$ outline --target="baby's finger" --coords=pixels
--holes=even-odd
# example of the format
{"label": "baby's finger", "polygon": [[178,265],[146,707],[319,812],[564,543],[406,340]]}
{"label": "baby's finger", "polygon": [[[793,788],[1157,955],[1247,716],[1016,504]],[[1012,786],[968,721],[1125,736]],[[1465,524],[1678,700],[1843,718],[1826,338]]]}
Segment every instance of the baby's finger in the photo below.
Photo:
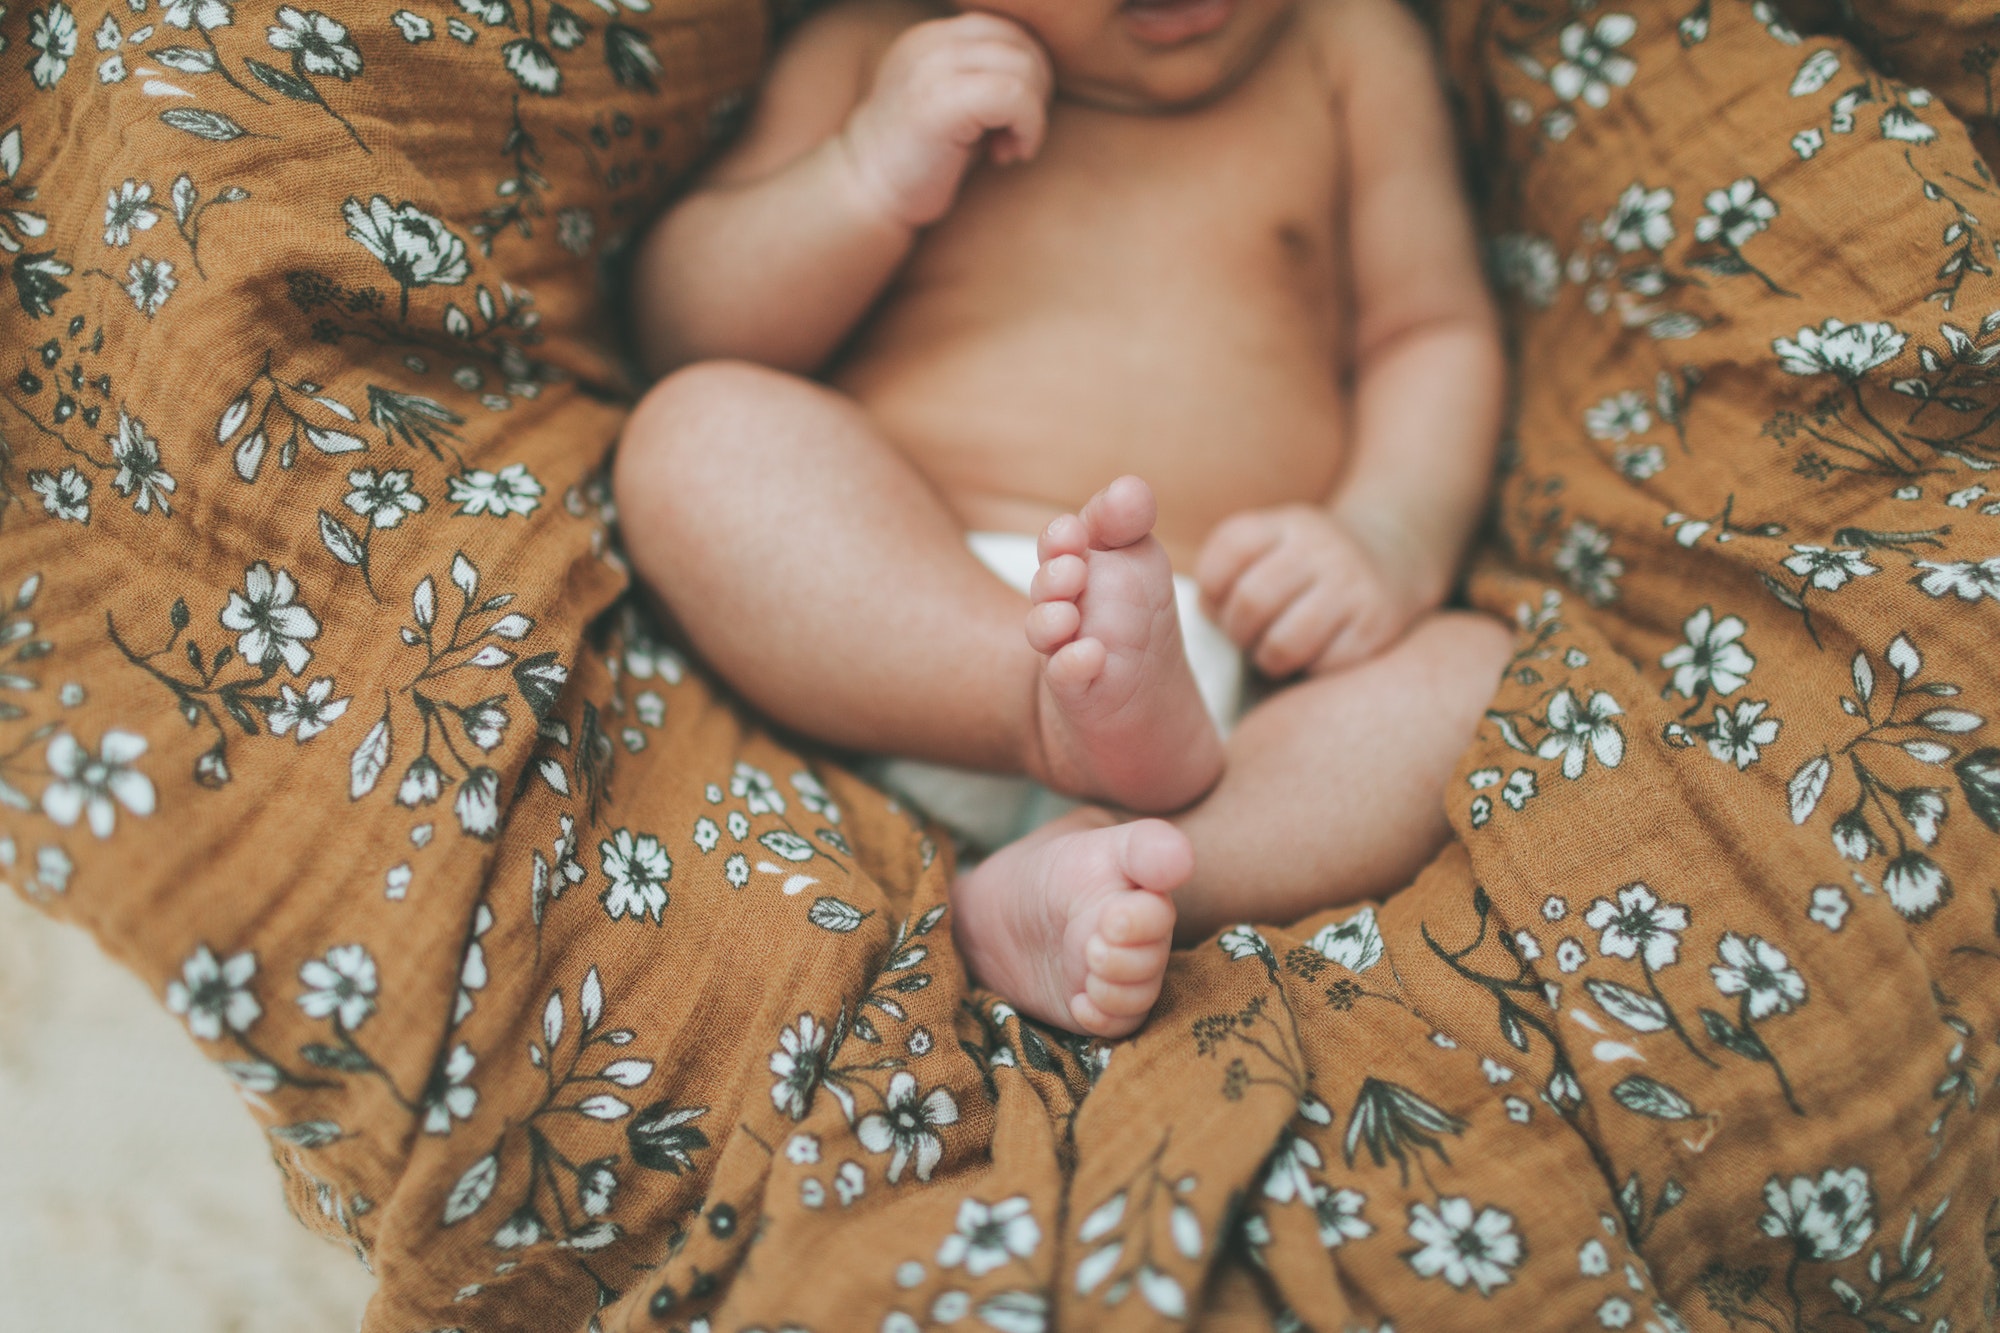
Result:
{"label": "baby's finger", "polygon": [[1235,581],[1220,609],[1217,622],[1233,642],[1246,649],[1255,644],[1290,603],[1312,583],[1311,570],[1301,562],[1278,558],[1266,558],[1257,561]]}
{"label": "baby's finger", "polygon": [[1393,629],[1380,613],[1357,608],[1331,635],[1325,648],[1310,667],[1316,675],[1342,669],[1373,657],[1395,637]]}
{"label": "baby's finger", "polygon": [[1236,515],[1217,525],[1203,545],[1196,559],[1195,578],[1202,593],[1212,607],[1218,608],[1224,604],[1234,584],[1255,561],[1275,546],[1281,535],[1278,525],[1267,516],[1250,512]]}
{"label": "baby's finger", "polygon": [[1258,671],[1271,679],[1284,679],[1312,665],[1325,653],[1338,630],[1343,627],[1351,612],[1337,590],[1322,581],[1314,584],[1292,601],[1273,621],[1256,644],[1250,658]]}

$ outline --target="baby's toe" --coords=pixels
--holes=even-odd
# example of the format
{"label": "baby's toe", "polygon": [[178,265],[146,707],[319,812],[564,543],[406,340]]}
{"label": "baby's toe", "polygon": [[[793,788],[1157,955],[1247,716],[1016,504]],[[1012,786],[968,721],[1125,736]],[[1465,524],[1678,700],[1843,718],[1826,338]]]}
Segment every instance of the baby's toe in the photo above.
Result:
{"label": "baby's toe", "polygon": [[1113,948],[1163,947],[1171,937],[1175,921],[1175,911],[1171,900],[1163,895],[1145,892],[1133,892],[1125,895],[1105,908],[1097,924],[1097,937]]}
{"label": "baby's toe", "polygon": [[1092,937],[1086,948],[1087,973],[1113,983],[1136,983],[1158,978],[1165,968],[1169,941],[1165,938],[1143,945],[1114,945],[1100,935]]}
{"label": "baby's toe", "polygon": [[[1194,868],[1193,848],[1185,834],[1171,823],[1160,819],[1140,819],[1119,826],[1124,840],[1119,855],[1120,870],[1135,885],[1157,896],[1172,893],[1188,880]],[[1169,931],[1173,922],[1169,905],[1167,920]]]}
{"label": "baby's toe", "polygon": [[1086,586],[1088,566],[1080,555],[1064,554],[1047,560],[1040,565],[1032,579],[1029,594],[1031,601],[1039,604],[1057,600],[1074,602],[1083,592]]}
{"label": "baby's toe", "polygon": [[1079,515],[1088,531],[1091,544],[1101,549],[1111,549],[1134,544],[1151,532],[1157,517],[1157,504],[1151,488],[1139,477],[1128,475],[1116,479],[1088,501]]}
{"label": "baby's toe", "polygon": [[1113,982],[1092,974],[1085,980],[1085,995],[1099,1011],[1114,1021],[1142,1019],[1151,1009],[1159,994],[1161,979],[1157,974],[1147,980],[1136,982]]}
{"label": "baby's toe", "polygon": [[1080,627],[1081,616],[1075,602],[1056,601],[1032,606],[1025,622],[1026,634],[1032,649],[1046,657],[1074,639]]}
{"label": "baby's toe", "polygon": [[1038,558],[1043,564],[1063,555],[1082,556],[1090,547],[1090,532],[1082,518],[1074,514],[1064,514],[1051,521],[1044,529],[1038,542]]}
{"label": "baby's toe", "polygon": [[1062,647],[1047,659],[1044,675],[1051,688],[1068,693],[1078,693],[1088,688],[1103,673],[1108,653],[1100,640],[1087,637],[1074,639]]}
{"label": "baby's toe", "polygon": [[1077,1030],[1087,1035],[1105,1038],[1115,1038],[1125,1036],[1136,1030],[1144,1020],[1144,1014],[1106,1014],[1087,993],[1079,993],[1070,1000],[1070,1011]]}

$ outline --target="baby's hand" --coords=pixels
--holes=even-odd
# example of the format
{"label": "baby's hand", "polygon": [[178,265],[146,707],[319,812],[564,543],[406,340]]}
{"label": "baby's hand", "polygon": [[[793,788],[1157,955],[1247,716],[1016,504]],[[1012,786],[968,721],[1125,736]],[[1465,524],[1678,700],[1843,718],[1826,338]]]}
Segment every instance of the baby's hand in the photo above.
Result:
{"label": "baby's hand", "polygon": [[984,141],[995,164],[1027,161],[1040,150],[1053,83],[1051,65],[1038,43],[1018,24],[989,14],[971,13],[917,24],[899,36],[883,59],[868,97],[851,113],[842,136],[861,183],[893,218],[915,228],[935,222],[949,210],[963,174]]}
{"label": "baby's hand", "polygon": [[1362,661],[1394,641],[1426,607],[1424,599],[1387,562],[1323,508],[1302,504],[1243,512],[1216,526],[1198,555],[1196,578],[1218,624],[1268,678],[1281,678],[1303,670],[1324,672]]}

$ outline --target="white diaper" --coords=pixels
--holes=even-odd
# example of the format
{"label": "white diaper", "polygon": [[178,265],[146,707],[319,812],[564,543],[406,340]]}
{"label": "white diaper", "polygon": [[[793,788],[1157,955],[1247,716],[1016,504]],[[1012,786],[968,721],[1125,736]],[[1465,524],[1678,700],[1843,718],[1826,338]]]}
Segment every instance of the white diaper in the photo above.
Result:
{"label": "white diaper", "polygon": [[[1075,808],[1079,804],[1028,779],[911,760],[884,758],[868,766],[869,775],[980,850],[994,849]],[[1226,634],[1200,611],[1198,587],[1191,577],[1175,575],[1175,595],[1184,644],[1202,700],[1225,736],[1242,710],[1244,687],[1243,656]],[[1025,595],[1038,566],[1036,536],[1009,532],[969,532],[966,537],[969,550],[998,577]]]}

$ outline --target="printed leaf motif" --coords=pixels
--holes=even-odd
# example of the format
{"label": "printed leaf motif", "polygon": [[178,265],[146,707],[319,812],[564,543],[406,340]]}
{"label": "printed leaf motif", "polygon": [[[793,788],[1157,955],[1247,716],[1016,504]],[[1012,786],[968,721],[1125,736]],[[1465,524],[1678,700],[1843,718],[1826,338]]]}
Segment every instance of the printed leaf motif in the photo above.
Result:
{"label": "printed leaf motif", "polygon": [[2000,749],[1986,747],[1968,754],[1957,763],[1954,768],[1968,807],[1988,828],[2000,834]]}
{"label": "printed leaf motif", "polygon": [[829,931],[840,933],[853,932],[865,921],[865,914],[839,898],[831,896],[823,896],[816,899],[809,909],[808,918],[813,924]]}
{"label": "printed leaf motif", "polygon": [[1140,1268],[1137,1275],[1137,1284],[1141,1294],[1148,1304],[1161,1315],[1174,1319],[1184,1318],[1187,1312],[1185,1293],[1177,1279],[1148,1265]]}
{"label": "printed leaf motif", "polygon": [[1795,825],[1802,825],[1813,813],[1831,775],[1832,767],[1828,757],[1824,753],[1806,762],[1791,778],[1787,788],[1791,816]]}
{"label": "printed leaf motif", "polygon": [[324,1147],[344,1137],[343,1132],[338,1124],[329,1120],[311,1120],[288,1125],[272,1127],[268,1132],[275,1138],[303,1149],[314,1149]]}
{"label": "printed leaf motif", "polygon": [[627,1137],[633,1161],[648,1169],[678,1175],[692,1168],[692,1154],[710,1146],[707,1136],[689,1122],[706,1114],[707,1107],[675,1107],[667,1100],[644,1109],[627,1127]]}
{"label": "printed leaf motif", "polygon": [[254,76],[262,83],[290,99],[305,102],[318,102],[320,97],[309,83],[293,75],[253,58],[246,58],[245,62]]}
{"label": "printed leaf motif", "polygon": [[1600,979],[1590,979],[1585,982],[1586,989],[1604,1010],[1626,1026],[1643,1033],[1661,1032],[1669,1026],[1669,1014],[1665,1007],[1651,997],[1617,983]]}
{"label": "printed leaf motif", "polygon": [[1769,1054],[1762,1041],[1753,1030],[1738,1027],[1725,1016],[1705,1008],[1700,1011],[1701,1021],[1712,1039],[1735,1054],[1754,1061],[1763,1062],[1769,1060]]}
{"label": "printed leaf motif", "polygon": [[445,1226],[451,1226],[473,1215],[488,1201],[498,1180],[498,1149],[482,1157],[466,1170],[448,1194],[441,1219]]}
{"label": "printed leaf motif", "polygon": [[246,136],[249,132],[237,122],[223,113],[195,108],[174,108],[161,112],[160,120],[171,127],[210,141],[225,142]]}
{"label": "printed leaf motif", "polygon": [[153,58],[170,68],[183,73],[201,74],[213,71],[217,67],[214,55],[206,50],[182,46],[170,46],[150,52]]}
{"label": "printed leaf motif", "polygon": [[343,563],[352,566],[358,566],[363,563],[365,552],[359,538],[338,519],[323,508],[319,513],[319,527],[323,542],[331,554]]}
{"label": "printed leaf motif", "polygon": [[1693,1118],[1698,1112],[1687,1098],[1673,1089],[1645,1075],[1634,1074],[1628,1076],[1612,1087],[1611,1094],[1619,1103],[1635,1113],[1662,1120],[1675,1121]]}
{"label": "printed leaf motif", "polygon": [[1839,54],[1830,49],[1822,49],[1809,54],[1801,65],[1789,88],[1790,96],[1803,97],[1821,91],[1840,68]]}
{"label": "printed leaf motif", "polygon": [[795,834],[782,830],[773,830],[760,836],[758,841],[775,854],[789,861],[802,862],[812,858],[814,851],[809,842]]}
{"label": "printed leaf motif", "polygon": [[373,790],[389,760],[391,752],[391,727],[389,711],[385,710],[384,714],[370,730],[353,753],[350,762],[350,800],[358,800]]}

